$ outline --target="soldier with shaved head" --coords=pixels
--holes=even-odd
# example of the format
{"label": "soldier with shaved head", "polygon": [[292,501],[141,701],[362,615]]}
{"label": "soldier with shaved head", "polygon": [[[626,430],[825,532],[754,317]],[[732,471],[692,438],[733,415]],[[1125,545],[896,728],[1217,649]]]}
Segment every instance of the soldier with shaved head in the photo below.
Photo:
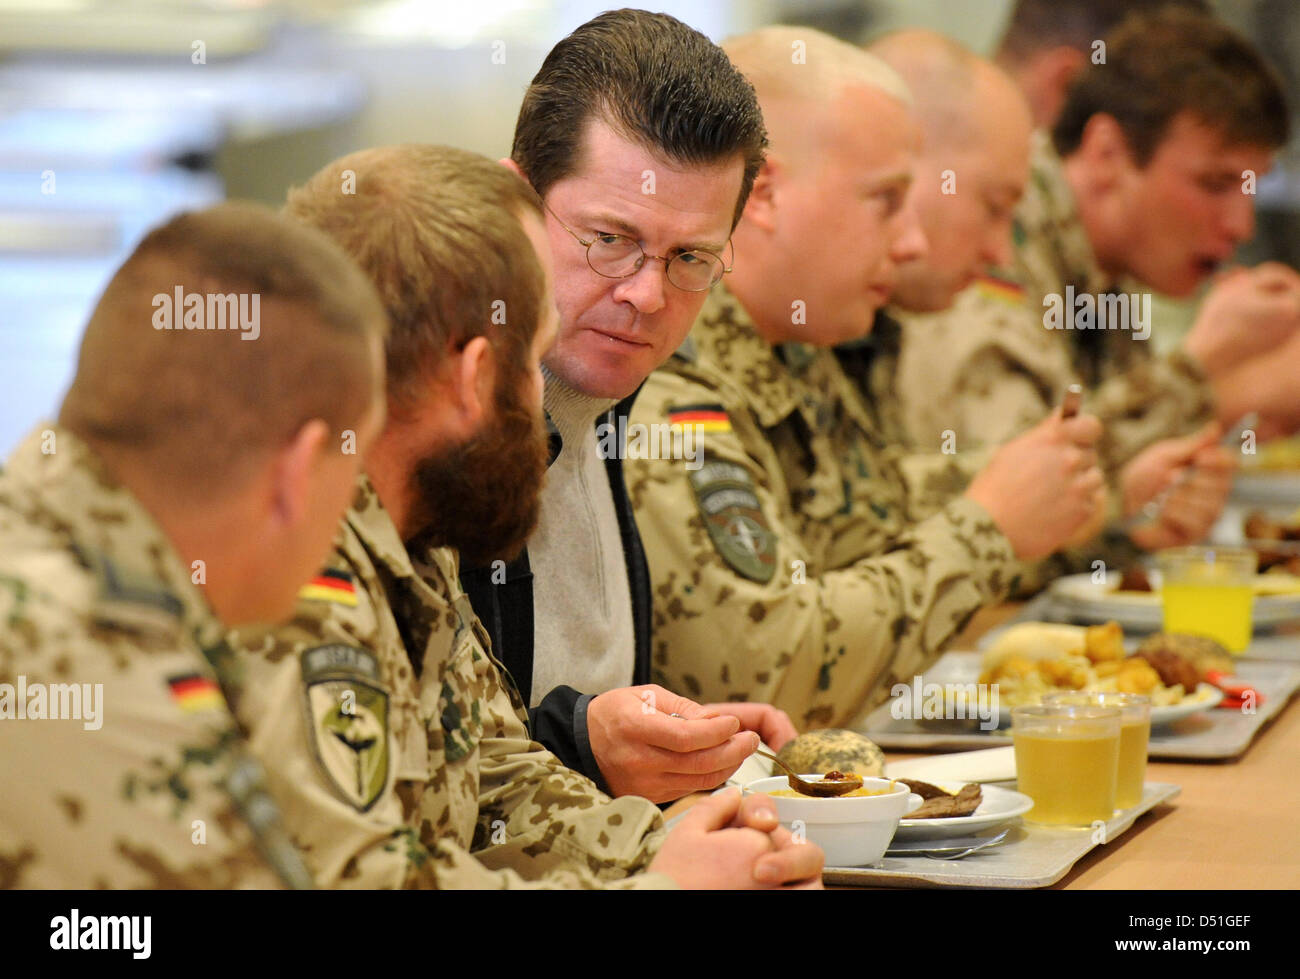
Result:
{"label": "soldier with shaved head", "polygon": [[[0,479],[0,748],[7,787],[0,794],[0,887],[63,888],[312,886],[228,707],[241,684],[222,634],[231,625],[284,620],[298,592],[326,554],[365,452],[382,423],[384,311],[365,276],[326,237],[255,206],[228,204],[176,218],[148,235],[109,283],[86,328],[76,375],[55,423],[39,426],[12,454]],[[229,296],[250,315],[237,323],[207,318]]]}

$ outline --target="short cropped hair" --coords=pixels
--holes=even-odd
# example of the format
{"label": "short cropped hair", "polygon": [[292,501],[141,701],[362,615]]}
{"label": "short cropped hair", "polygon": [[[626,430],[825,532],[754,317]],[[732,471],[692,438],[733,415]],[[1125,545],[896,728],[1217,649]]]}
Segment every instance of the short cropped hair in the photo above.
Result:
{"label": "short cropped hair", "polygon": [[702,34],[666,14],[624,9],[603,13],[576,29],[549,52],[524,95],[515,130],[512,158],[543,198],[554,184],[577,171],[586,123],[596,118],[670,163],[697,166],[723,163],[737,155],[743,159],[742,184],[732,221],[738,223],[768,144],[761,111],[752,86],[719,47]]}
{"label": "short cropped hair", "polygon": [[321,418],[336,434],[355,428],[379,398],[381,377],[375,354],[388,326],[379,299],[359,269],[326,237],[254,203],[227,202],[202,211],[183,213],[148,233],[107,285],[84,331],[75,377],[60,409],[60,422],[109,461],[127,456],[146,468],[153,479],[178,493],[215,495],[238,486],[268,456],[288,443],[307,422]]}
{"label": "short cropped hair", "polygon": [[1108,37],[1105,64],[1089,64],[1072,84],[1051,135],[1058,153],[1068,156],[1079,147],[1087,122],[1101,112],[1116,118],[1138,165],[1146,165],[1176,116],[1186,111],[1222,134],[1230,144],[1278,149],[1289,139],[1289,117],[1282,85],[1273,69],[1244,37],[1213,17],[1170,7],[1156,13],[1129,17]]}
{"label": "short cropped hair", "polygon": [[1055,47],[1070,47],[1087,52],[1096,40],[1105,39],[1127,16],[1154,12],[1165,7],[1176,6],[1208,15],[1212,12],[1206,0],[1017,0],[1011,14],[998,51],[999,58],[1010,60],[1026,59],[1038,51]]}
{"label": "short cropped hair", "polygon": [[478,154],[445,146],[408,144],[360,151],[334,161],[287,195],[286,213],[325,232],[354,259],[375,284],[392,324],[386,349],[389,411],[400,415],[419,402],[446,355],[479,336],[488,336],[496,355],[515,375],[525,370],[545,299],[545,278],[535,250],[520,221],[523,214],[543,215],[537,194],[511,170]]}

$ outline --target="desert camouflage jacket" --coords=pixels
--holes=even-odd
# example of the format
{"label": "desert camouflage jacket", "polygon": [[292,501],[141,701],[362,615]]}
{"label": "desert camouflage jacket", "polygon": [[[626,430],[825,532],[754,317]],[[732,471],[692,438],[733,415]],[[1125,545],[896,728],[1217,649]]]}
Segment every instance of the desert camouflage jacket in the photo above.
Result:
{"label": "desert camouflage jacket", "polygon": [[521,702],[489,651],[488,640],[458,582],[455,553],[436,549],[416,568],[371,484],[363,477],[326,569],[302,590],[296,616],[289,625],[267,632],[240,631],[233,642],[247,681],[235,710],[250,728],[250,744],[267,768],[271,789],[284,807],[286,823],[321,886],[476,888],[521,887],[672,886],[662,875],[632,875],[646,868],[663,835],[657,807],[638,797],[611,800],[528,737]]}
{"label": "desert camouflage jacket", "polygon": [[896,677],[908,678],[933,660],[974,611],[1006,593],[1016,565],[1009,543],[980,505],[951,493],[968,476],[945,461],[910,489],[896,449],[829,349],[765,343],[736,299],[720,286],[707,301],[688,342],[644,387],[633,412],[633,425],[695,426],[704,436],[700,468],[672,458],[626,459],[628,482],[650,565],[655,605],[653,659],[664,685],[703,701],[746,700],[770,702],[787,711],[799,727],[844,726],[884,699]]}
{"label": "desert camouflage jacket", "polygon": [[265,793],[261,769],[247,753],[223,692],[237,682],[221,637],[224,630],[162,531],[130,493],[112,481],[87,446],[68,431],[51,424],[28,435],[0,476],[0,793],[0,888],[208,888],[312,886],[303,864],[281,827],[276,807]]}
{"label": "desert camouflage jacket", "polygon": [[1017,212],[1014,231],[1017,265],[1008,275],[982,280],[963,292],[949,310],[933,314],[897,314],[904,329],[898,383],[907,433],[922,446],[929,445],[937,425],[956,431],[959,444],[969,447],[1002,441],[1047,416],[1069,383],[1083,383],[1088,394],[1084,407],[1102,420],[1107,429],[1100,449],[1105,468],[1112,473],[1153,441],[1186,433],[1213,418],[1212,393],[1203,369],[1179,349],[1162,356],[1154,354],[1151,342],[1132,329],[1047,329],[1044,297],[1060,297],[1063,324],[1075,324],[1075,310],[1065,306],[1069,296],[1142,292],[1144,287],[1117,283],[1098,266],[1062,166],[1045,133],[1037,133],[1030,180]]}

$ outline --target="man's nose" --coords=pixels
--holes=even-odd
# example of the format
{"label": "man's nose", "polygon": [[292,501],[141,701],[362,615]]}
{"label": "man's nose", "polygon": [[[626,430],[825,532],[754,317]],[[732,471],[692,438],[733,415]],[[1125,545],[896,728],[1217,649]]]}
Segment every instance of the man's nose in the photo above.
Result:
{"label": "man's nose", "polygon": [[632,275],[618,280],[613,293],[615,301],[631,303],[640,313],[651,314],[663,308],[666,303],[666,289],[671,287],[667,280],[665,263],[659,259],[647,257],[639,270]]}
{"label": "man's nose", "polygon": [[914,195],[909,194],[905,205],[897,216],[893,239],[890,250],[890,257],[896,264],[923,258],[928,254],[928,243],[913,199]]}
{"label": "man's nose", "polygon": [[1231,194],[1225,209],[1223,220],[1223,228],[1236,244],[1249,240],[1254,235],[1254,208],[1253,197],[1245,193]]}

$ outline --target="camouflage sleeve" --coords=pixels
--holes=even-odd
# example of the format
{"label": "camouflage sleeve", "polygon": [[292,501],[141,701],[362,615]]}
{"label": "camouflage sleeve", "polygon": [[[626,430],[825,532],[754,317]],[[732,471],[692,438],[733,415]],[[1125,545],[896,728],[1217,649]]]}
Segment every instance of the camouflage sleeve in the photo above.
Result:
{"label": "camouflage sleeve", "polygon": [[0,756],[3,760],[4,787],[0,794],[0,888],[274,888],[283,884],[271,866],[282,868],[294,886],[312,886],[278,826],[275,808],[263,790],[260,768],[249,758],[210,666],[170,613],[144,603],[109,606],[66,602],[83,584],[71,567],[52,578],[9,575],[0,567]]}
{"label": "camouflage sleeve", "polygon": [[1104,468],[1113,474],[1146,447],[1156,441],[1185,435],[1215,418],[1215,403],[1208,377],[1197,362],[1180,349],[1163,356],[1146,358],[1124,373],[1103,382],[1089,397],[1088,408],[1104,422],[1105,429],[1100,452]]}
{"label": "camouflage sleeve", "polygon": [[[487,799],[480,799],[482,774],[496,771],[498,749],[489,734],[521,724],[507,700],[500,701],[500,677],[453,614],[440,614],[415,638],[424,653],[418,678],[373,567],[338,556],[327,571],[339,585],[323,584],[306,588],[292,623],[268,633],[239,632],[232,638],[245,680],[236,713],[249,726],[251,748],[265,763],[272,791],[282,804],[287,825],[321,886],[462,889],[599,887],[605,882],[587,861],[571,860],[567,849],[547,846],[563,824],[549,818],[552,808],[564,804],[563,787],[538,775],[559,766],[548,753],[521,737],[517,771],[532,777],[533,806],[527,807],[524,790],[497,789],[498,774],[489,775]],[[480,808],[499,799],[506,825],[493,827]],[[494,828],[506,845],[490,847]],[[668,884],[651,876],[636,884]]]}
{"label": "camouflage sleeve", "polygon": [[920,521],[934,514],[963,492],[974,477],[987,465],[995,446],[950,454],[936,453],[904,455],[898,459],[898,466],[907,487],[908,515],[911,520]]}
{"label": "camouflage sleeve", "polygon": [[799,727],[848,726],[884,697],[895,677],[909,677],[930,662],[978,608],[999,598],[1011,584],[1007,574],[1013,560],[1010,545],[981,507],[965,498],[955,500],[893,541],[887,550],[836,570],[823,567],[802,541],[776,453],[744,406],[744,395],[721,380],[664,371],[654,374],[640,393],[634,415],[639,423],[660,423],[676,405],[721,404],[730,418],[730,430],[705,434],[703,467],[694,471],[671,459],[628,459],[624,464],[649,562],[655,599],[653,663],[666,686],[702,701],[768,701],[787,711]]}
{"label": "camouflage sleeve", "polygon": [[1055,407],[1067,386],[1075,379],[1066,347],[1040,323],[1021,298],[990,294],[994,286],[976,285],[962,292],[949,310],[935,314],[904,314],[900,355],[895,387],[909,441],[916,451],[965,451],[1004,442],[1038,423]]}

